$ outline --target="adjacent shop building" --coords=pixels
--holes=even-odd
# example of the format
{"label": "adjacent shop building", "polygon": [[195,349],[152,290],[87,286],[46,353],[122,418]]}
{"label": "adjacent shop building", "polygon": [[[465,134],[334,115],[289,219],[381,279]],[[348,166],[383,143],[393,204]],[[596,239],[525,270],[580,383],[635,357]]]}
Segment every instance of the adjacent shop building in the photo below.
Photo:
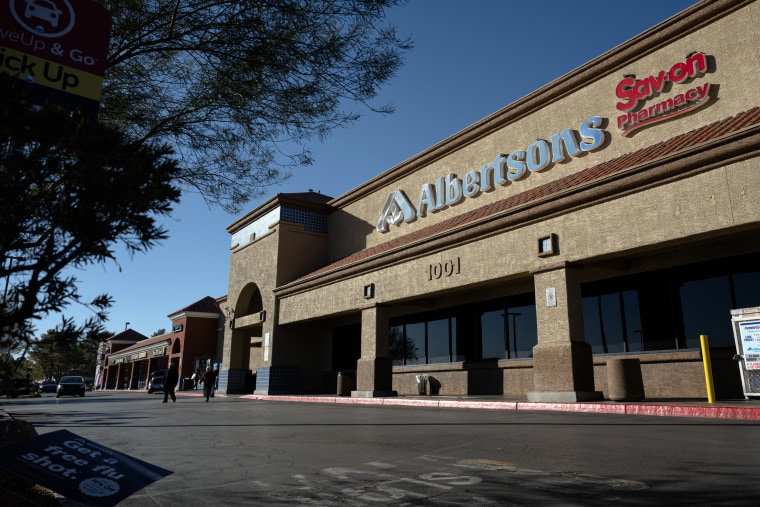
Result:
{"label": "adjacent shop building", "polygon": [[205,370],[206,366],[217,363],[216,357],[222,357],[216,347],[221,344],[220,335],[225,322],[218,305],[226,299],[206,297],[178,311],[168,315],[172,326],[170,332],[149,338],[133,330],[129,329],[117,334],[106,342],[107,353],[104,360],[103,381],[100,385],[107,389],[118,389],[137,390],[146,389],[151,373],[174,364],[178,369],[180,379],[191,378],[194,372]]}

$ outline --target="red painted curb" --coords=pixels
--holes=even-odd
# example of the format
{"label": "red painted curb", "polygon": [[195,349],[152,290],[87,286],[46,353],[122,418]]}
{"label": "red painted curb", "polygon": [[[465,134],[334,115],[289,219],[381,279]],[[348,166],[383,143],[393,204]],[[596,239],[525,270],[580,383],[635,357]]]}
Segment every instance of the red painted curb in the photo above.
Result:
{"label": "red painted curb", "polygon": [[438,406],[442,408],[475,408],[480,409],[503,410],[517,410],[517,402],[481,402],[471,401],[441,400]]}
{"label": "red painted curb", "polygon": [[429,407],[439,407],[439,400],[406,399],[402,398],[385,398],[383,404],[383,405],[396,406],[406,406]]}
{"label": "red painted curb", "polygon": [[384,403],[383,398],[358,398],[350,397],[352,398],[345,397],[347,398],[335,398],[335,403],[346,404],[371,405],[381,405]]}
{"label": "red painted curb", "polygon": [[324,397],[320,396],[254,395],[247,395],[240,398],[267,401],[326,403],[354,405],[376,405],[448,408],[458,408],[506,410],[557,411],[565,412],[607,414],[714,418],[744,420],[760,420],[760,408],[683,406],[675,405],[654,405],[603,403],[555,403],[504,401],[483,401],[389,398]]}
{"label": "red painted curb", "polygon": [[745,420],[760,420],[760,409],[735,407],[705,407],[683,406],[643,405],[626,405],[626,414],[639,415],[672,416],[679,417],[690,417],[713,418]]}
{"label": "red painted curb", "polygon": [[625,414],[625,405],[619,405],[596,403],[557,403],[535,402],[517,402],[517,410],[559,411],[572,412],[595,413],[621,414]]}

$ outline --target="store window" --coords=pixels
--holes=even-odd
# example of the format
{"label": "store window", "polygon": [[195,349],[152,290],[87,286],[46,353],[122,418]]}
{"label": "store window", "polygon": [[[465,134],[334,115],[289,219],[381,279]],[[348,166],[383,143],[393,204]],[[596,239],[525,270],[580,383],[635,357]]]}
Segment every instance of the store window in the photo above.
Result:
{"label": "store window", "polygon": [[523,296],[512,300],[512,305],[507,307],[506,311],[508,340],[512,348],[509,352],[509,358],[518,359],[533,358],[533,348],[537,343],[537,324],[535,303],[531,293],[530,297]]}
{"label": "store window", "polygon": [[733,306],[730,285],[730,278],[723,265],[708,265],[685,270],[679,280],[678,294],[681,306],[683,329],[683,343],[679,344],[686,348],[697,348],[701,346],[700,335],[708,335],[710,347],[734,347],[733,333],[730,323],[730,315],[729,311]]}
{"label": "store window", "polygon": [[138,383],[137,388],[139,389],[143,389],[147,388],[146,383],[148,375],[148,370],[147,372],[148,366],[147,361],[143,361],[139,363]]}
{"label": "store window", "polygon": [[445,363],[451,361],[450,354],[450,322],[448,318],[440,318],[427,321],[428,353],[428,363]]}
{"label": "store window", "polygon": [[489,302],[483,310],[479,311],[479,317],[482,359],[503,359],[507,357],[507,344],[506,323],[504,305],[500,299],[495,301]]}
{"label": "store window", "polygon": [[[586,340],[592,347],[593,353],[618,353],[632,351],[641,351],[649,349],[673,348],[675,344],[667,327],[663,329],[657,327],[654,314],[651,332],[645,334],[641,320],[640,295],[651,290],[626,287],[619,281],[598,283],[584,288],[583,313]],[[660,300],[660,304],[667,303]]]}
{"label": "store window", "polygon": [[426,335],[426,321],[409,323],[405,326],[406,346],[407,346],[406,355],[406,364],[427,364],[425,343]]}
{"label": "store window", "polygon": [[760,263],[760,255],[737,258],[732,262],[731,269],[732,274],[731,279],[733,293],[736,299],[735,308],[744,308],[760,306]]}
{"label": "store window", "polygon": [[585,284],[582,287],[585,336],[595,354],[685,349],[694,349],[700,346],[700,335],[707,335],[711,348],[734,347],[729,309],[760,306],[760,292],[756,288],[760,286],[760,255],[744,256],[656,271]]}
{"label": "store window", "polygon": [[406,347],[403,324],[399,325],[391,325],[389,331],[389,356],[392,360],[392,365],[401,365],[405,364],[406,354],[407,347]]}
{"label": "store window", "polygon": [[443,310],[409,315],[391,320],[389,352],[395,366],[405,365],[434,364],[469,361],[527,358],[532,357],[532,350],[537,342],[535,303],[533,294],[521,295],[454,307]]}

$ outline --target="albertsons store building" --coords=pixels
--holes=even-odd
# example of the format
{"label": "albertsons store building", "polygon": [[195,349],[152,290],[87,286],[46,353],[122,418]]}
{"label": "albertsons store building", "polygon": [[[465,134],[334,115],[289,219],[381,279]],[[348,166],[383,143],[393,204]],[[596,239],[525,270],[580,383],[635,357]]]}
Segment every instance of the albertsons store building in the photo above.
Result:
{"label": "albertsons store building", "polygon": [[228,226],[232,243],[220,390],[241,393],[249,370],[256,374],[257,394],[332,393],[355,374],[352,397],[418,395],[418,375],[427,375],[426,393],[436,395],[494,395],[539,401],[578,401],[598,399],[608,391],[607,364],[618,358],[638,359],[647,399],[707,397],[699,335],[708,335],[718,396],[742,396],[729,310],[760,305],[760,12],[757,1],[709,0],[696,5],[335,199],[317,193],[279,194]]}

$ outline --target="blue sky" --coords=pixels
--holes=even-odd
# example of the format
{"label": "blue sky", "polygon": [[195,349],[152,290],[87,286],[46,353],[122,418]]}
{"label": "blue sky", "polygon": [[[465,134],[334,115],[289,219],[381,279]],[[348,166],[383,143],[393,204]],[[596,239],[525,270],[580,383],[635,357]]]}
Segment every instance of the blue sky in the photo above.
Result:
{"label": "blue sky", "polygon": [[[295,170],[292,178],[260,200],[248,203],[248,212],[276,193],[301,192],[313,189],[334,197],[342,194],[559,77],[690,6],[696,0],[587,0],[580,2],[561,0],[411,0],[408,4],[389,11],[389,22],[397,26],[401,36],[412,36],[416,48],[407,55],[405,65],[375,101],[379,104],[393,103],[397,111],[388,117],[359,109],[365,115],[350,128],[337,131],[321,143],[316,139],[311,146],[317,162],[312,166]],[[117,262],[94,266],[73,273],[80,281],[80,292],[86,300],[106,291],[116,299],[105,327],[116,334],[128,327],[148,336],[160,328],[170,329],[171,323],[166,316],[206,296],[218,297],[227,293],[230,255],[230,237],[225,228],[238,217],[208,207],[198,195],[186,194],[171,218],[161,220],[171,237],[147,253],[131,258],[123,252]],[[59,324],[61,315],[52,315],[36,324],[39,334]],[[73,304],[64,313],[81,321],[91,314],[87,309]]]}

